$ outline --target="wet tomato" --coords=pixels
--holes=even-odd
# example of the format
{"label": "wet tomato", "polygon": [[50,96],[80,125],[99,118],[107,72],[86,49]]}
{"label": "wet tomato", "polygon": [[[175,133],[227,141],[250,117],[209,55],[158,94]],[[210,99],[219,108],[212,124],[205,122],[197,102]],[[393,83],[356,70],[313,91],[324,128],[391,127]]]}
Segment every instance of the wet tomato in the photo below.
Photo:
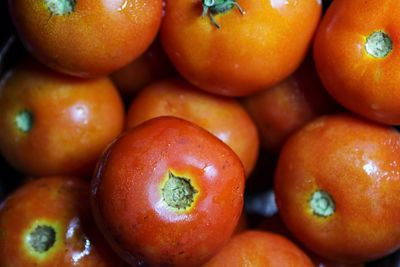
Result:
{"label": "wet tomato", "polygon": [[125,266],[122,261],[106,244],[94,224],[90,209],[89,195],[90,187],[88,182],[75,177],[53,176],[55,177],[44,177],[23,185],[7,197],[0,207],[0,266],[78,266]]}
{"label": "wet tomato", "polygon": [[339,0],[333,1],[324,17],[316,34],[314,45],[314,56],[318,72],[324,85],[330,94],[341,104],[353,112],[372,120],[382,123],[393,125],[400,124],[400,96],[398,89],[400,82],[399,69],[400,52],[397,48],[400,38],[400,12],[400,2],[393,0],[373,1],[357,0],[353,1]]}
{"label": "wet tomato", "polygon": [[240,160],[229,147],[213,135],[193,123],[174,117],[157,117],[127,131],[111,144],[100,161],[92,183],[92,208],[97,224],[114,249],[127,261],[134,266],[142,264],[149,266],[197,266],[203,263],[219,250],[231,236],[242,212],[244,184],[244,171]]}
{"label": "wet tomato", "polygon": [[57,175],[67,174],[74,175],[91,175],[101,153],[110,141],[116,137],[122,130],[124,118],[123,104],[116,88],[108,78],[82,79],[60,74],[45,67],[31,59],[25,59],[15,66],[2,78],[0,90],[0,150],[5,159],[15,168],[21,172],[34,176]]}
{"label": "wet tomato", "polygon": [[106,75],[126,65],[145,51],[154,39],[160,26],[162,14],[162,0],[47,0],[43,1],[37,0],[9,0],[10,13],[20,38],[29,52],[35,56],[43,63],[59,71],[81,77],[89,77]]}
{"label": "wet tomato", "polygon": [[341,262],[364,262],[385,256],[400,247],[400,231],[398,224],[400,217],[400,174],[399,170],[400,154],[400,133],[393,128],[362,119],[352,114],[345,113],[317,118],[291,136],[282,148],[275,173],[275,195],[280,214],[287,227],[301,243],[323,257]]}
{"label": "wet tomato", "polygon": [[141,91],[133,100],[129,108],[126,119],[126,128],[131,128],[149,119],[160,116],[176,116],[192,122],[204,128],[216,136],[231,147],[241,160],[245,169],[246,177],[248,177],[252,171],[257,160],[259,144],[257,128],[254,123],[240,103],[235,99],[226,97],[218,96],[202,91],[180,78],[173,78],[152,83]]}
{"label": "wet tomato", "polygon": [[230,96],[239,96],[248,95],[265,89],[281,81],[288,76],[299,66],[306,55],[311,43],[314,32],[320,20],[322,7],[320,0],[260,0],[220,0],[216,1],[204,0],[166,0],[165,14],[161,28],[161,39],[164,49],[179,73],[186,79],[197,87],[213,93]]}
{"label": "wet tomato", "polygon": [[271,267],[283,267],[296,266],[301,267],[305,266],[310,267],[314,266],[306,254],[292,242],[284,237],[273,233],[256,230],[248,230],[232,237],[226,246],[208,262],[202,267],[218,267],[222,266],[237,267],[245,266],[260,267],[270,266]]}

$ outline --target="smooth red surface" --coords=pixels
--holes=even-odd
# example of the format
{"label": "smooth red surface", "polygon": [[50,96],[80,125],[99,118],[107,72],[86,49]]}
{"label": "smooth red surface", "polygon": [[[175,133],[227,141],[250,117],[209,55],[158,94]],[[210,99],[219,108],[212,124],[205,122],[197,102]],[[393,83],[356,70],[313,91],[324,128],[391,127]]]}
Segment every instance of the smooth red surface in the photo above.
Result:
{"label": "smooth red surface", "polygon": [[[281,151],[275,174],[275,195],[280,214],[286,225],[296,238],[309,248],[325,258],[343,262],[364,262],[382,257],[398,249],[400,245],[400,229],[398,225],[400,218],[400,174],[399,170],[400,154],[400,133],[393,128],[362,119],[352,114],[342,114],[321,117],[308,124],[289,139]],[[315,215],[309,207],[309,201],[313,192],[318,189],[328,192],[335,200],[335,212],[330,216],[326,217]]]}
{"label": "smooth red surface", "polygon": [[[314,56],[317,69],[323,83],[327,90],[337,101],[350,110],[369,119],[379,122],[392,125],[400,124],[400,92],[398,88],[400,83],[399,66],[400,54],[398,47],[400,39],[400,16],[397,12],[400,8],[400,3],[395,0],[369,1],[360,0],[334,0],[322,20],[316,35],[314,45]],[[366,38],[375,31],[384,31],[392,38],[393,49],[385,58],[375,58],[367,53],[365,49]]]}
{"label": "smooth red surface", "polygon": [[[35,176],[54,175],[81,175],[90,178],[100,154],[112,140],[119,135],[122,130],[124,118],[124,112],[122,100],[116,88],[107,77],[92,79],[82,79],[60,74],[49,69],[30,59],[25,59],[11,69],[4,76],[1,83],[0,106],[0,150],[5,159],[16,169],[23,173]],[[15,118],[21,110],[29,110],[33,116],[33,126],[29,132],[24,133],[16,127]]]}
{"label": "smooth red surface", "polygon": [[162,16],[162,0],[78,0],[73,13],[62,16],[51,13],[43,0],[9,0],[10,13],[19,36],[27,49],[42,62],[56,70],[76,76],[89,77],[106,75],[124,66],[139,56],[148,48],[158,32]]}
{"label": "smooth red surface", "polygon": [[160,116],[176,116],[192,122],[207,130],[231,147],[241,160],[245,169],[246,177],[250,175],[257,161],[259,148],[259,140],[257,129],[255,124],[241,104],[235,99],[226,97],[218,96],[202,91],[180,78],[172,78],[152,83],[142,90],[138,94],[133,100],[129,107],[125,122],[125,128],[131,128],[149,119]]}
{"label": "smooth red surface", "polygon": [[242,96],[261,91],[281,81],[291,74],[301,63],[305,57],[312,41],[313,35],[321,17],[321,0],[285,0],[258,0],[236,1],[243,11],[243,16],[236,7],[227,13],[214,15],[216,23],[220,24],[220,29],[216,28],[211,22],[209,15],[201,17],[203,9],[201,1],[195,0],[166,0],[165,14],[161,28],[161,40],[166,53],[178,71],[183,77],[196,86],[210,92],[222,95],[233,96]]}
{"label": "smooth red surface", "polygon": [[[89,193],[90,189],[89,183],[76,177],[53,176],[55,177],[43,177],[23,185],[8,196],[6,200],[1,204],[0,213],[0,266],[41,266],[45,267],[64,266],[126,266],[106,244],[94,224],[90,211]],[[25,247],[30,245],[25,244],[25,233],[36,223],[45,221],[58,225],[55,243],[47,252],[42,252],[45,256],[41,259],[29,253]]]}
{"label": "smooth red surface", "polygon": [[[175,117],[158,117],[129,130],[109,146],[98,166],[96,174],[92,182],[92,206],[97,224],[112,246],[124,259],[134,265],[145,264],[152,266],[196,266],[206,261],[226,243],[234,230],[242,211],[244,185],[244,171],[239,159],[231,149],[213,135],[192,123]],[[198,192],[190,210],[178,210],[170,207],[164,202],[161,189],[163,180],[170,171],[177,175],[187,177]]]}

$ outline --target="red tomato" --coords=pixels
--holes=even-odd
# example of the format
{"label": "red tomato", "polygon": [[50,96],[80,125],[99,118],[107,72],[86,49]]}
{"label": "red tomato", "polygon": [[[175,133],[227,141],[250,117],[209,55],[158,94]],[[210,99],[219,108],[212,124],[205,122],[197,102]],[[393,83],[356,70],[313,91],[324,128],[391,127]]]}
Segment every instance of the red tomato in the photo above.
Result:
{"label": "red tomato", "polygon": [[74,175],[91,175],[101,153],[110,141],[114,139],[122,130],[124,118],[123,104],[117,90],[108,78],[84,79],[63,75],[46,68],[32,60],[27,59],[14,66],[3,78],[0,86],[0,150],[5,159],[19,171],[34,176],[57,175],[67,174]]}
{"label": "red tomato", "polygon": [[59,71],[81,77],[89,77],[106,75],[126,65],[145,51],[156,36],[161,22],[162,14],[162,0],[46,0],[9,0],[10,12],[20,38],[27,49],[43,63]]}
{"label": "red tomato", "polygon": [[322,85],[316,72],[311,55],[309,56],[296,71],[295,73],[276,85],[261,92],[247,97],[243,99],[243,104],[253,119],[256,124],[260,134],[261,145],[266,150],[272,152],[278,152],[288,137],[295,131],[317,116],[339,110],[339,106],[327,93]]}
{"label": "red tomato", "polygon": [[97,224],[112,246],[126,261],[135,266],[142,264],[149,266],[196,266],[206,261],[222,247],[234,230],[242,211],[244,183],[244,171],[240,160],[230,148],[213,135],[194,124],[175,117],[160,117],[150,120],[126,132],[110,145],[100,162],[92,184],[92,208]]}
{"label": "red tomato", "polygon": [[11,194],[2,204],[0,210],[0,266],[47,266],[51,267],[58,266],[125,266],[122,262],[105,243],[97,229],[93,225],[93,220],[90,214],[89,192],[90,188],[89,183],[74,177],[55,176],[51,177],[40,178],[24,185]]}
{"label": "red tomato", "polygon": [[125,128],[131,128],[149,119],[160,116],[176,116],[192,122],[202,127],[210,132],[231,147],[241,160],[245,169],[246,177],[250,175],[258,158],[259,142],[256,126],[245,110],[236,99],[218,96],[199,90],[182,79],[177,78],[159,81],[152,83],[141,91],[134,99],[130,106],[127,114]]}
{"label": "red tomato", "polygon": [[[281,81],[292,73],[298,67],[305,57],[311,43],[314,32],[321,18],[321,1],[317,0],[260,0],[238,0],[204,1],[192,0],[166,0],[165,14],[161,30],[161,40],[167,54],[180,74],[190,82],[196,86],[210,92],[230,96],[239,96],[248,95],[265,89]],[[215,23],[212,22],[211,17],[215,19]]]}
{"label": "red tomato", "polygon": [[314,266],[311,261],[304,252],[293,243],[282,236],[272,233],[254,230],[250,230],[234,236],[224,248],[208,262],[202,267],[218,267],[222,266],[237,267],[247,266],[258,267],[263,267],[267,266],[274,267],[285,267],[294,266],[298,267],[307,266],[311,267]]}
{"label": "red tomato", "polygon": [[398,89],[400,82],[399,68],[400,52],[396,47],[400,39],[400,3],[395,0],[369,1],[360,0],[334,0],[323,19],[316,35],[314,46],[314,53],[317,69],[323,83],[330,94],[341,104],[353,112],[375,121],[387,124],[395,125],[400,124],[400,95]]}
{"label": "red tomato", "polygon": [[342,114],[321,117],[311,122],[288,139],[281,151],[275,174],[275,195],[280,214],[288,228],[304,245],[323,257],[342,262],[364,262],[385,256],[400,247],[400,230],[399,226],[400,216],[400,174],[399,170],[400,154],[400,133],[393,128],[362,119],[350,114]]}

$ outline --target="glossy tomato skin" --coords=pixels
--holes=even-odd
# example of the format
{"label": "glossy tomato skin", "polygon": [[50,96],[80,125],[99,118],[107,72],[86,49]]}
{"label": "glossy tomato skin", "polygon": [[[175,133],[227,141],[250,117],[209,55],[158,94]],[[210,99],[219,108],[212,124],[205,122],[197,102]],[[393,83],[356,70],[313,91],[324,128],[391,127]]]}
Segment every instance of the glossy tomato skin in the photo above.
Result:
{"label": "glossy tomato skin", "polygon": [[[0,150],[5,159],[16,169],[23,173],[34,176],[59,175],[76,175],[90,177],[98,159],[104,149],[122,130],[124,118],[123,104],[116,88],[108,78],[82,79],[60,74],[45,67],[29,57],[20,62],[7,72],[3,77],[0,90]],[[25,124],[19,125],[18,120],[21,113],[25,113]]]}
{"label": "glossy tomato skin", "polygon": [[202,267],[208,267],[229,266],[234,267],[247,266],[262,267],[269,266],[274,267],[299,266],[305,266],[309,267],[314,266],[306,254],[292,242],[284,237],[274,233],[256,230],[248,230],[233,237],[223,249]]}
{"label": "glossy tomato skin", "polygon": [[[126,266],[107,245],[94,225],[90,210],[89,194],[90,186],[88,182],[76,177],[54,176],[52,177],[42,177],[23,185],[7,197],[2,204],[0,210],[0,259],[0,266],[107,266]],[[45,252],[36,252],[29,241],[31,234],[39,226],[52,228],[54,232],[54,241]]]}
{"label": "glossy tomato skin", "polygon": [[[400,159],[400,134],[393,128],[362,119],[352,114],[340,114],[317,118],[289,138],[281,152],[275,174],[275,195],[280,214],[289,230],[307,247],[323,257],[342,262],[363,262],[382,257],[399,248],[400,240],[400,231],[398,227],[400,216],[400,202],[398,195],[400,191],[398,163]],[[324,215],[316,211],[311,204],[315,192],[321,192],[321,190],[329,194],[334,203],[333,211]],[[327,207],[326,196],[320,204]]]}
{"label": "glossy tomato skin", "polygon": [[287,78],[281,82],[259,93],[243,98],[242,102],[257,126],[260,136],[261,145],[266,150],[273,153],[278,153],[285,141],[291,134],[308,122],[320,115],[334,112],[340,110],[340,107],[327,93],[320,80],[314,66],[312,57],[310,54],[297,70]]}
{"label": "glossy tomato skin", "polygon": [[236,7],[227,13],[214,15],[215,21],[220,25],[219,29],[211,23],[209,15],[202,17],[202,6],[201,1],[193,0],[166,0],[165,14],[161,28],[161,39],[164,49],[179,73],[186,79],[197,87],[213,93],[230,96],[245,96],[263,90],[281,81],[292,73],[300,64],[305,57],[311,43],[314,32],[320,20],[321,14],[321,2],[317,0],[296,1],[292,0],[286,1],[258,0],[236,1],[243,11],[243,16]]}
{"label": "glossy tomato skin", "polygon": [[71,75],[83,77],[90,77],[106,75],[124,66],[144,52],[156,36],[161,22],[162,0],[139,0],[135,1],[129,0],[97,0],[63,1],[75,3],[73,10],[70,14],[60,15],[51,12],[45,1],[31,0],[9,0],[10,12],[19,36],[28,51],[36,57],[43,63],[57,70]]}
{"label": "glossy tomato skin", "polygon": [[[150,120],[126,132],[110,145],[99,164],[92,183],[92,208],[97,224],[114,249],[134,267],[143,264],[150,266],[197,266],[202,264],[218,251],[229,238],[234,230],[242,211],[244,183],[244,171],[239,159],[229,147],[211,134],[194,124],[175,117],[160,117]],[[164,184],[170,173],[187,179],[197,192],[190,207],[185,209],[179,209],[169,206],[163,196]]]}
{"label": "glossy tomato skin", "polygon": [[241,104],[236,99],[219,96],[202,91],[190,84],[181,78],[170,78],[149,84],[146,88],[139,92],[130,105],[127,114],[125,122],[125,128],[131,128],[149,119],[160,116],[176,116],[192,122],[207,130],[231,147],[241,160],[245,169],[246,177],[250,175],[254,167],[258,157],[259,144],[258,133],[255,124]]}
{"label": "glossy tomato skin", "polygon": [[[392,0],[378,1],[368,1],[360,0],[352,1],[341,0],[332,2],[317,31],[314,44],[314,54],[316,66],[321,79],[328,92],[340,103],[353,112],[372,120],[382,123],[393,125],[400,124],[400,114],[398,86],[400,84],[399,67],[400,52],[396,48],[400,38],[400,17],[398,12],[400,5],[397,1]],[[384,31],[391,37],[393,49],[389,54],[382,58],[377,58],[367,53],[365,45],[367,38],[375,31]]]}

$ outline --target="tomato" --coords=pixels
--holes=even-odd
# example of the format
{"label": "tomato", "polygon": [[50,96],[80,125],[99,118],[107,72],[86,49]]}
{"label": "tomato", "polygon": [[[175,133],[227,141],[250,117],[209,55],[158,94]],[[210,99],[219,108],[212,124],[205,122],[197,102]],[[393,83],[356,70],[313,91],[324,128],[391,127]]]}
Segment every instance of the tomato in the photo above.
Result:
{"label": "tomato", "polygon": [[285,141],[292,133],[317,116],[339,110],[339,106],[327,93],[322,85],[316,72],[312,57],[309,55],[299,68],[290,76],[278,84],[259,93],[243,98],[243,104],[253,119],[257,126],[260,136],[261,144],[264,149],[271,152],[277,153],[280,149]]}
{"label": "tomato", "polygon": [[192,123],[176,117],[157,117],[127,131],[111,144],[100,161],[92,183],[92,209],[98,226],[117,253],[132,265],[161,266],[196,266],[206,261],[221,248],[231,235],[235,228],[242,211],[244,184],[244,170],[238,157],[227,145],[208,132]]}
{"label": "tomato", "polygon": [[110,77],[121,93],[125,98],[130,99],[140,90],[151,83],[151,82],[172,76],[176,74],[174,68],[165,54],[158,37],[144,53],[124,67],[112,73]]}
{"label": "tomato", "polygon": [[34,176],[57,175],[78,175],[87,176],[91,175],[101,153],[105,148],[122,130],[124,119],[124,113],[123,104],[117,90],[109,78],[84,79],[63,75],[48,69],[31,59],[25,59],[11,69],[6,73],[1,81],[0,94],[0,150],[5,159],[15,168],[23,173]]}
{"label": "tomato", "polygon": [[162,16],[162,0],[78,0],[9,0],[10,13],[14,22],[15,27],[20,38],[27,50],[43,63],[59,71],[81,77],[90,77],[106,75],[126,65],[145,51],[154,39],[159,29]]}
{"label": "tomato", "polygon": [[166,115],[179,117],[192,122],[202,127],[212,133],[232,148],[241,160],[244,166],[246,177],[248,177],[252,171],[257,160],[259,144],[258,133],[254,123],[245,110],[236,99],[218,96],[199,90],[187,82],[180,78],[172,78],[152,83],[142,90],[134,99],[129,108],[126,119],[125,128],[131,128],[149,119],[160,116]]}
{"label": "tomato", "polygon": [[[210,1],[205,0],[201,3],[197,0],[166,0],[165,14],[161,28],[161,39],[164,49],[179,73],[186,79],[197,87],[213,93],[230,96],[239,96],[248,95],[265,89],[281,81],[292,73],[300,64],[304,58],[310,46],[314,32],[321,18],[321,1],[317,0],[261,0],[234,1],[230,0]],[[214,18],[215,23],[210,19]]]}
{"label": "tomato", "polygon": [[287,227],[301,243],[323,257],[342,262],[363,262],[382,257],[400,248],[400,229],[398,225],[400,218],[400,183],[400,176],[398,164],[400,160],[400,133],[393,128],[362,119],[352,114],[343,113],[335,115],[321,117],[312,121],[289,138],[282,149],[276,169],[274,184],[277,205],[281,216]]}
{"label": "tomato", "polygon": [[235,267],[248,266],[257,267],[274,266],[278,267],[293,266],[314,266],[305,253],[292,242],[282,236],[273,233],[254,230],[249,230],[240,234],[233,236],[227,245],[215,256],[207,263],[202,267],[213,267],[226,266]]}
{"label": "tomato", "polygon": [[397,88],[400,83],[399,68],[400,53],[396,48],[400,38],[400,17],[397,11],[400,7],[397,0],[371,1],[357,0],[353,1],[339,0],[333,2],[326,13],[316,34],[314,45],[314,53],[317,70],[326,89],[336,100],[351,111],[374,121],[392,125],[400,124],[400,95]]}
{"label": "tomato", "polygon": [[43,177],[22,186],[8,196],[1,206],[0,211],[0,266],[92,266],[124,266],[122,262],[105,243],[97,229],[92,226],[94,222],[90,212],[89,192],[90,188],[89,183],[76,177],[53,176],[55,177]]}

